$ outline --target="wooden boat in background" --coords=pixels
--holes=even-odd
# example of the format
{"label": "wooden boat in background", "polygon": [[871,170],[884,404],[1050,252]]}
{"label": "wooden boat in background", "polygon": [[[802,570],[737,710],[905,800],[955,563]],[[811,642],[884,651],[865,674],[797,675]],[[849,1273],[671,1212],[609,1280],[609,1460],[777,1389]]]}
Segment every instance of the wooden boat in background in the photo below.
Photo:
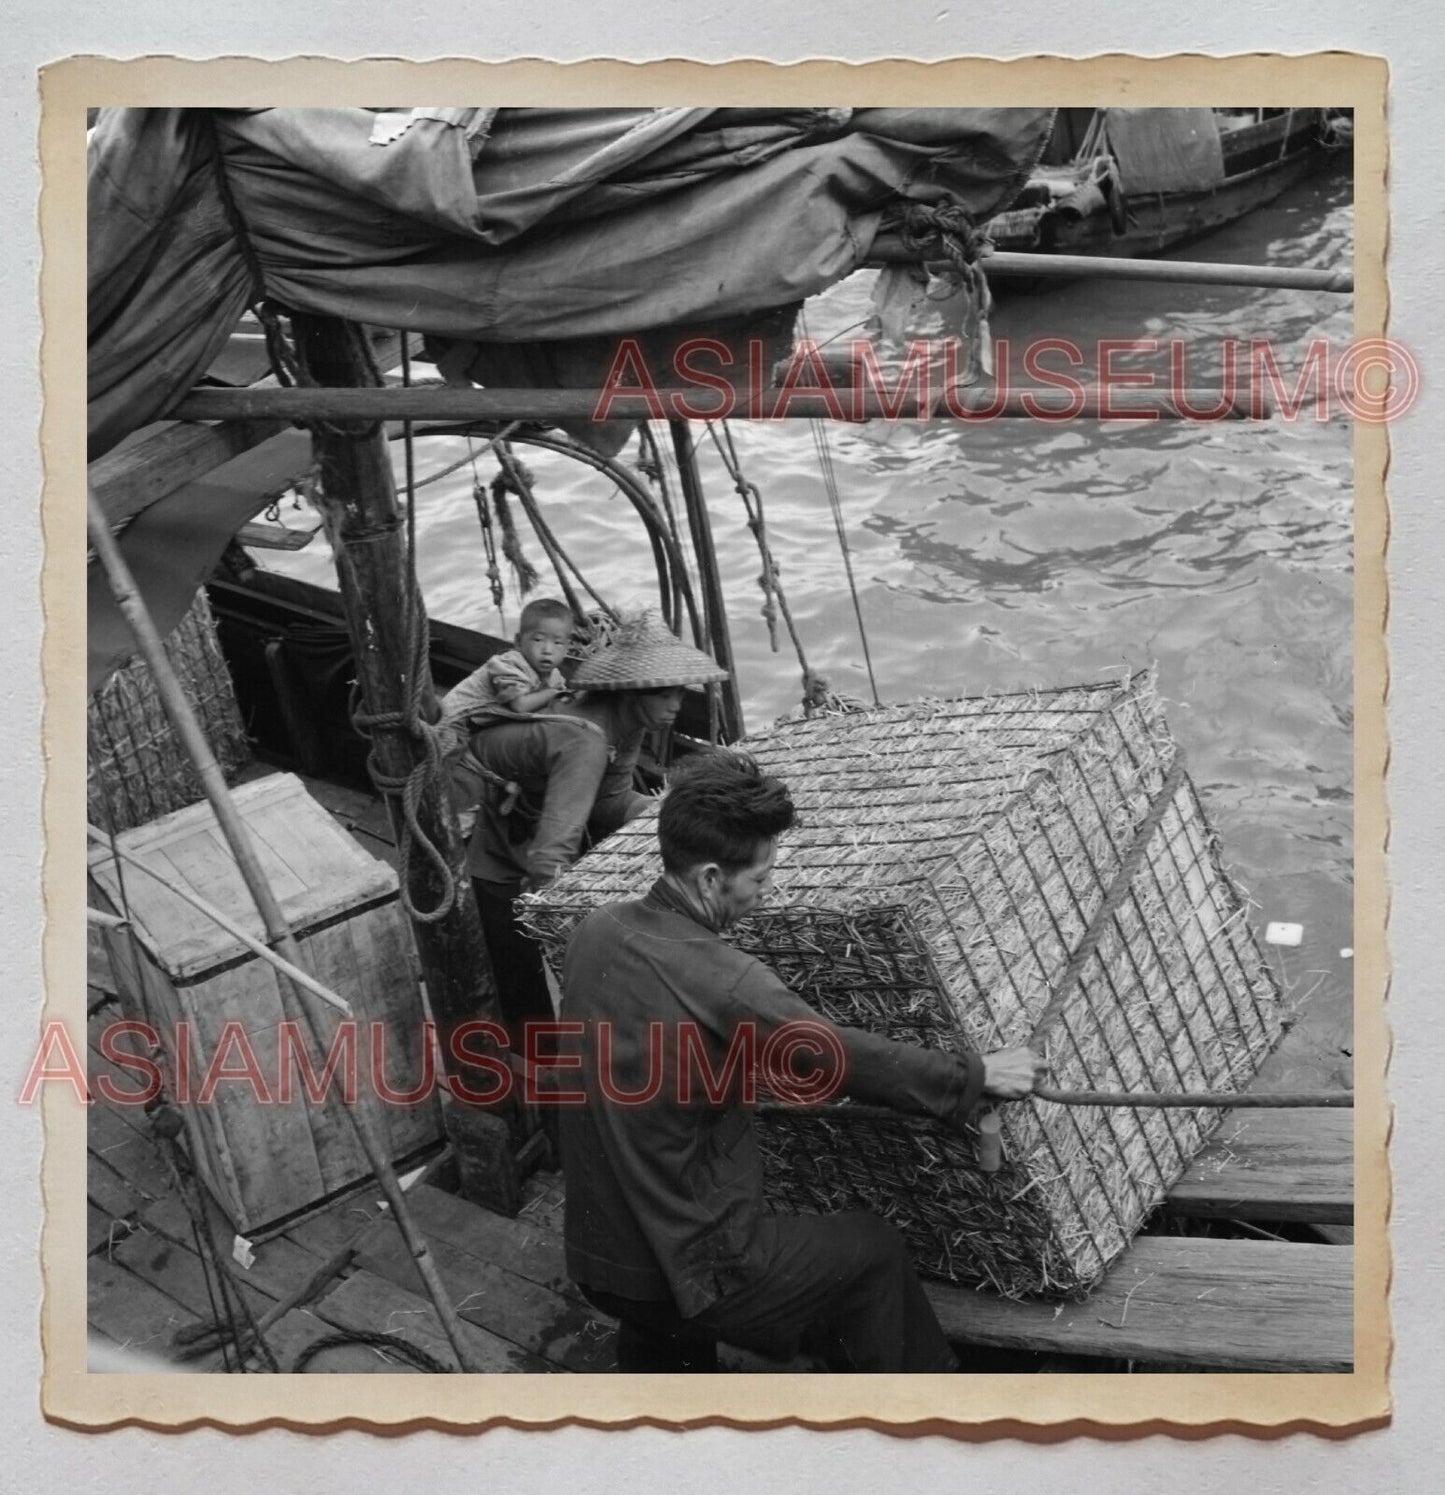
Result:
{"label": "wooden boat in background", "polygon": [[1229,223],[1270,201],[1317,168],[1350,139],[1350,117],[1343,111],[1320,109],[1062,109],[1045,156],[1010,209],[988,221],[988,233],[998,251],[1133,256],[1155,254]]}

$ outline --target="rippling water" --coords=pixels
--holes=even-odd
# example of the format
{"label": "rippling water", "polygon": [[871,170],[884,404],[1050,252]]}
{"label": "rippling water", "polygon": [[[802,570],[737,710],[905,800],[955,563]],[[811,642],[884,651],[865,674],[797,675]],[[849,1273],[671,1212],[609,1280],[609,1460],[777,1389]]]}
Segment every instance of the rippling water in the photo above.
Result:
{"label": "rippling water", "polygon": [[[828,433],[880,695],[884,701],[1090,681],[1156,663],[1170,721],[1258,918],[1305,924],[1301,948],[1270,953],[1310,1016],[1287,1059],[1310,1082],[1338,1081],[1348,1069],[1351,920],[1352,474],[1350,423],[1338,416],[1328,422],[1043,424],[1019,420],[870,429],[832,425]],[[1008,298],[995,312],[993,332],[1019,348],[1033,337],[1064,336],[1091,349],[1099,338],[1184,339],[1192,384],[1214,382],[1223,339],[1269,338],[1291,385],[1312,337],[1341,350],[1352,336],[1352,299],[1332,294],[1093,281]],[[775,554],[810,660],[840,690],[866,699],[870,690],[834,527],[806,423],[733,426],[746,471],[762,490]],[[602,594],[617,602],[649,597],[652,559],[630,505],[598,476],[543,453],[526,452],[549,518]],[[704,441],[705,473],[748,723],[754,728],[797,706],[800,679],[785,636],[774,655],[759,610],[758,553],[733,490]],[[1180,251],[1178,257],[1335,268],[1351,263],[1353,217],[1349,176],[1340,170],[1304,183],[1236,225]],[[467,469],[430,486],[419,509],[420,566],[430,611],[456,622],[510,634],[516,602],[500,620],[489,604]],[[872,275],[860,274],[809,304],[809,332],[823,340],[866,317]],[[266,563],[332,583],[321,542],[302,554]],[[438,439],[421,446],[422,475],[466,453],[460,440]],[[1166,373],[1164,356],[1122,362]]]}

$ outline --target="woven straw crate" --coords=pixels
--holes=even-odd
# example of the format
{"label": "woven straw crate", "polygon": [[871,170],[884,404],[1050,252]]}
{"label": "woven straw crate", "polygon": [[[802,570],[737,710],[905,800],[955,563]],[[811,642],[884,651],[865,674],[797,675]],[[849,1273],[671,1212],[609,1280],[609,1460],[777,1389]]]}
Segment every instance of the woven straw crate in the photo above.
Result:
{"label": "woven straw crate", "polygon": [[[1120,683],[915,705],[783,724],[745,747],[789,784],[801,821],[781,844],[773,895],[729,937],[768,963],[790,987],[830,1019],[931,1047],[988,1049],[1029,1043],[1046,1051],[1057,1089],[1233,1091],[1246,1087],[1279,1034],[1279,993],[1263,961],[1148,677]],[[1210,1110],[1082,1108],[1032,1100],[1000,1107],[1005,1163],[993,1174],[978,1169],[973,1137],[913,1119],[840,1121],[773,1113],[762,1121],[772,1205],[797,1211],[871,1207],[901,1226],[923,1271],[955,1281],[984,1282],[1007,1294],[1079,1295],[1098,1280],[1185,1169],[1221,1116]],[[653,815],[625,827],[533,901],[529,917],[555,962],[574,923],[598,903],[640,895],[660,872]]]}
{"label": "woven straw crate", "polygon": [[[87,722],[87,783],[88,817],[91,823],[118,832],[147,822],[203,798],[201,782],[168,721],[149,670],[138,656],[114,672],[89,702]],[[218,643],[214,622],[203,589],[165,642],[166,651],[219,764],[228,778],[248,762],[251,754],[229,674]]]}

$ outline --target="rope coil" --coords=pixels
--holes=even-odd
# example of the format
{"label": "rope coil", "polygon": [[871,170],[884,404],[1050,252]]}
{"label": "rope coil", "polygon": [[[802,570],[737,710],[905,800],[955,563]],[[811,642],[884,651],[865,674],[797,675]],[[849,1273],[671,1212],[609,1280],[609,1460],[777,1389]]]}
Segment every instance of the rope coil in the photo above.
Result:
{"label": "rope coil", "polygon": [[[421,747],[421,756],[406,775],[391,775],[381,768],[373,745],[367,759],[368,773],[379,792],[388,799],[399,799],[403,817],[397,853],[402,873],[398,896],[407,915],[421,923],[437,923],[451,911],[458,895],[457,882],[446,859],[419,821],[418,808],[430,780],[441,784],[445,755],[446,733],[423,718],[422,707],[429,658],[430,630],[416,590],[412,587],[409,624],[410,662],[407,702],[402,710],[370,712],[357,705],[351,713],[352,724],[359,734],[371,741],[377,728],[404,731]],[[413,846],[431,866],[442,888],[436,904],[430,909],[419,908],[412,895]]]}

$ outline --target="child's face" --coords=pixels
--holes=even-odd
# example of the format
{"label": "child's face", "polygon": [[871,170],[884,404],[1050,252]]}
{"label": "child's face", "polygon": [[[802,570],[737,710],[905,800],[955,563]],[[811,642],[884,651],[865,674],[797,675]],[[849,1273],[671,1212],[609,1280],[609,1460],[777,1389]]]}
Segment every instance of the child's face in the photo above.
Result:
{"label": "child's face", "polygon": [[566,654],[570,639],[570,626],[560,619],[544,619],[529,626],[524,633],[519,633],[516,640],[517,647],[532,668],[544,678],[551,670],[559,667]]}

